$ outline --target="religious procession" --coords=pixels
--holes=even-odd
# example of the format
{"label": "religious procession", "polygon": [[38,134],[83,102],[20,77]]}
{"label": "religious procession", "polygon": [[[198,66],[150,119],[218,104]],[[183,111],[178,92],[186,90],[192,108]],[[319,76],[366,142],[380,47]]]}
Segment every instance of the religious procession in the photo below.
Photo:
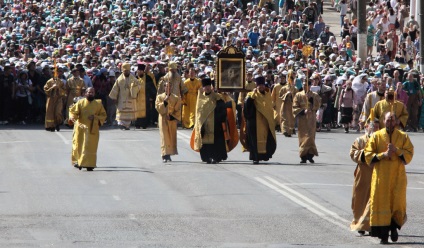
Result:
{"label": "religious procession", "polygon": [[47,132],[58,132],[65,126],[73,129],[71,163],[76,168],[91,171],[97,166],[97,153],[100,129],[118,128],[125,132],[135,129],[159,129],[162,163],[173,163],[171,156],[178,156],[177,129],[191,130],[190,148],[201,156],[199,160],[208,164],[216,164],[228,159],[228,154],[236,147],[249,154],[248,159],[254,164],[270,160],[278,150],[277,134],[289,139],[297,134],[300,164],[314,163],[319,154],[315,141],[316,133],[342,129],[345,133],[354,132],[362,135],[352,145],[350,156],[357,165],[352,198],[353,219],[351,229],[380,239],[382,244],[387,244],[389,235],[393,243],[398,240],[397,232],[406,221],[406,179],[405,166],[411,162],[414,151],[407,132],[424,131],[424,111],[422,107],[424,78],[419,69],[419,24],[408,11],[409,2],[401,1],[371,1],[367,7],[367,59],[362,61],[356,53],[358,45],[357,1],[338,1],[331,4],[340,17],[340,35],[332,33],[325,21],[323,1],[265,0],[249,2],[241,1],[148,1],[128,2],[116,0],[108,1],[58,1],[58,7],[49,0],[36,2],[2,3],[1,42],[0,125],[43,123]]}

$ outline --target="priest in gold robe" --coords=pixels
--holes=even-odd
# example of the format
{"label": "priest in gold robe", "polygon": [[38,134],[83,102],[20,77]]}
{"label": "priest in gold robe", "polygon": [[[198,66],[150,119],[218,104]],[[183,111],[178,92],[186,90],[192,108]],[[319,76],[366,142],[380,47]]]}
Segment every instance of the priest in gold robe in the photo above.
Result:
{"label": "priest in gold robe", "polygon": [[316,113],[321,105],[321,100],[319,96],[314,92],[310,90],[311,83],[304,82],[303,83],[303,91],[298,92],[295,96],[293,102],[293,115],[297,118],[298,128],[299,150],[299,155],[301,159],[300,163],[306,163],[307,159],[310,163],[314,163],[313,157],[318,155],[318,153],[315,142],[316,128]]}
{"label": "priest in gold robe", "polygon": [[201,160],[209,164],[215,164],[227,159],[226,140],[224,133],[224,127],[226,124],[226,106],[220,94],[216,93],[212,90],[212,81],[209,77],[202,79],[202,90],[198,95],[196,107],[196,120],[192,135],[192,142],[193,144],[192,149],[200,152]]}
{"label": "priest in gold robe", "polygon": [[406,202],[407,176],[405,170],[405,166],[411,162],[414,152],[414,148],[407,134],[398,129],[396,115],[392,112],[387,112],[384,117],[385,127],[374,133],[369,140],[364,151],[366,163],[374,167],[371,183],[370,206],[370,223],[372,236],[379,237],[382,244],[387,244],[389,235],[393,242],[398,241],[398,234],[397,230],[403,226],[407,219],[406,212]]}
{"label": "priest in gold robe", "polygon": [[246,137],[249,151],[250,151],[249,159],[253,161],[254,164],[258,164],[260,160],[267,161],[272,157],[276,149],[276,142],[275,123],[272,98],[271,99],[271,94],[265,85],[265,79],[263,76],[255,77],[256,87],[253,91],[248,93],[243,110],[244,116],[246,120]]}
{"label": "priest in gold robe", "polygon": [[63,100],[66,96],[66,90],[64,81],[62,79],[64,73],[63,69],[59,67],[60,68],[56,68],[55,76],[46,82],[44,86],[44,91],[47,97],[46,106],[45,127],[46,131],[50,131],[52,132],[56,131],[60,131],[60,125],[64,122],[63,113]]}
{"label": "priest in gold robe", "polygon": [[182,77],[179,75],[178,70],[178,65],[176,62],[172,61],[168,63],[168,73],[159,80],[157,90],[157,94],[161,94],[164,93],[164,86],[166,82],[170,82],[171,93],[172,93],[181,97],[188,91],[182,80]]}
{"label": "priest in gold robe", "polygon": [[69,111],[69,118],[74,123],[74,127],[72,151],[72,164],[79,169],[85,168],[89,171],[92,171],[97,165],[97,151],[99,140],[99,129],[105,122],[107,115],[103,106],[101,100],[95,100],[95,89],[91,87],[87,89],[85,94],[86,98],[80,100],[73,105]]}
{"label": "priest in gold robe", "polygon": [[378,119],[375,119],[371,109],[370,117],[364,124],[365,134],[355,139],[355,140],[350,149],[350,157],[357,165],[357,166],[354,172],[354,180],[352,194],[352,201],[351,206],[353,214],[353,219],[350,225],[351,231],[358,231],[359,234],[364,235],[365,231],[370,232],[369,217],[369,204],[371,183],[371,179],[373,171],[373,166],[366,163],[364,150],[371,135],[375,132],[379,130],[379,123]]}
{"label": "priest in gold robe", "polygon": [[83,95],[85,91],[85,84],[83,80],[80,76],[80,74],[79,69],[75,68],[73,69],[72,70],[72,77],[68,79],[66,85],[65,84],[66,92],[66,109],[65,107],[66,118],[65,123],[68,123],[69,113],[69,109],[74,103],[74,99],[75,97],[79,97]]}
{"label": "priest in gold robe", "polygon": [[128,63],[124,63],[122,66],[122,70],[123,72],[118,78],[113,86],[109,96],[116,104],[117,108],[116,119],[121,130],[129,130],[132,121],[136,121],[136,115],[137,105],[136,105],[138,93],[141,88],[139,81],[130,73],[131,65]]}
{"label": "priest in gold robe", "polygon": [[[293,99],[297,91],[297,90],[293,83],[287,83],[286,76],[290,77],[294,77],[294,72],[290,71],[292,72],[288,73],[282,72],[282,78],[283,86],[280,90],[278,95],[281,100],[281,106],[279,110],[281,123],[280,122],[281,131],[285,137],[291,137],[292,134],[295,134],[295,118],[293,115]],[[294,80],[290,80],[291,82]]]}
{"label": "priest in gold robe", "polygon": [[254,82],[253,75],[254,70],[255,69],[251,68],[247,71],[246,75],[247,79],[246,80],[245,87],[245,91],[240,92],[238,98],[237,104],[241,107],[241,111],[239,123],[240,127],[240,140],[242,151],[243,152],[249,151],[248,150],[247,146],[248,147],[246,139],[246,131],[247,133],[246,126],[246,122],[243,113],[244,104],[247,96],[247,93],[254,90],[256,87],[256,83]]}
{"label": "priest in gold robe", "polygon": [[177,124],[181,119],[181,98],[178,96],[170,92],[170,87],[168,83],[165,83],[165,92],[156,96],[155,107],[159,114],[158,121],[159,128],[161,141],[161,149],[162,161],[165,163],[171,161],[171,155],[178,155],[177,144]]}
{"label": "priest in gold robe", "polygon": [[286,83],[286,78],[287,72],[285,72],[285,76],[282,72],[280,75],[276,75],[275,78],[275,83],[272,89],[271,94],[272,101],[273,103],[274,117],[276,125],[276,130],[281,133],[281,125],[280,127],[281,121],[281,115],[280,111],[282,103],[282,100],[279,95],[280,91],[284,86]]}
{"label": "priest in gold robe", "polygon": [[194,127],[195,117],[196,105],[198,93],[199,89],[202,88],[201,80],[200,79],[196,77],[196,72],[194,68],[189,69],[189,78],[184,81],[184,84],[188,91],[184,94],[183,99],[182,123],[183,128],[192,128]]}
{"label": "priest in gold robe", "polygon": [[154,107],[151,102],[156,99],[156,95],[157,93],[155,85],[153,79],[150,75],[145,72],[146,68],[146,64],[138,64],[137,73],[137,77],[139,84],[140,89],[137,95],[136,102],[136,116],[135,127],[138,129],[142,128],[145,129],[151,124],[152,111]]}
{"label": "priest in gold robe", "polygon": [[401,129],[404,129],[406,126],[408,118],[408,112],[406,106],[401,102],[396,100],[396,96],[394,88],[390,87],[390,88],[386,89],[385,95],[385,99],[377,102],[374,107],[374,111],[375,117],[380,120],[380,128],[385,128],[385,124],[384,117],[388,112],[393,112],[395,116],[397,121],[397,125],[399,125]]}

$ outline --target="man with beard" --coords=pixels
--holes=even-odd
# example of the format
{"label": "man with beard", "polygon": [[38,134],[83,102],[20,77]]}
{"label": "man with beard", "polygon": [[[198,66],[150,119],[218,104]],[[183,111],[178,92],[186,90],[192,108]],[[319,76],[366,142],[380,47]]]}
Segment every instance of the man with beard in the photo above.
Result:
{"label": "man with beard", "polygon": [[203,92],[200,93],[197,100],[196,109],[196,119],[192,134],[191,145],[192,149],[200,152],[201,160],[210,164],[215,164],[227,159],[227,153],[224,132],[224,125],[226,125],[226,108],[225,103],[220,95],[212,90],[212,81],[209,77],[202,79],[202,88]]}
{"label": "man with beard", "polygon": [[132,121],[136,120],[136,99],[141,87],[140,88],[139,81],[130,73],[131,65],[128,63],[124,63],[122,66],[123,73],[120,75],[113,86],[111,91],[109,95],[110,98],[115,101],[117,107],[116,120],[118,121],[118,125],[121,130],[129,130]]}
{"label": "man with beard", "polygon": [[371,183],[370,208],[370,217],[371,235],[381,239],[381,244],[388,244],[389,231],[392,242],[398,241],[398,234],[397,229],[400,229],[406,221],[406,198],[407,178],[405,170],[405,166],[411,162],[414,152],[414,148],[407,134],[398,129],[396,116],[391,111],[384,114],[384,127],[372,135],[369,140],[364,151],[365,155],[365,162],[374,167]]}
{"label": "man with beard", "polygon": [[184,94],[183,104],[182,121],[182,126],[185,128],[193,128],[195,120],[196,103],[197,101],[198,91],[202,86],[200,79],[195,77],[196,72],[194,68],[190,68],[189,73],[189,77],[184,83],[185,86],[188,90],[186,94]]}
{"label": "man with beard", "polygon": [[91,171],[96,167],[97,155],[97,151],[99,139],[99,129],[103,124],[107,116],[106,112],[102,104],[101,100],[95,100],[95,89],[91,87],[86,90],[85,94],[86,98],[78,101],[69,109],[69,119],[74,123],[74,127],[72,151],[72,162],[73,166],[80,169],[87,168],[87,171]]}
{"label": "man with beard", "polygon": [[182,80],[182,78],[178,73],[177,68],[178,70],[178,66],[176,62],[170,62],[168,65],[169,72],[164,76],[159,81],[157,94],[161,94],[164,93],[164,86],[165,82],[169,82],[170,83],[171,93],[172,93],[181,97],[187,92],[187,89],[184,84]]}
{"label": "man with beard", "polygon": [[287,76],[291,79],[287,80],[291,83],[287,83],[285,79],[286,79],[285,73],[283,71],[282,83],[283,81],[283,88],[282,86],[278,95],[281,100],[281,108],[277,109],[280,113],[280,118],[281,122],[280,127],[281,127],[281,131],[285,137],[291,137],[291,135],[295,133],[295,119],[293,115],[293,108],[292,110],[293,102],[293,96],[298,92],[294,84],[295,75],[293,69],[288,71]]}
{"label": "man with beard", "polygon": [[280,77],[276,77],[276,84],[273,86],[271,94],[272,102],[273,102],[274,116],[276,125],[276,129],[277,131],[281,131],[280,125],[281,121],[280,108],[281,110],[282,101],[280,97],[279,98],[279,93],[281,89],[286,83],[286,81],[287,71],[285,71],[281,73]]}
{"label": "man with beard", "polygon": [[62,115],[63,107],[63,98],[65,97],[66,91],[65,85],[62,79],[64,72],[62,68],[55,68],[56,71],[54,77],[47,81],[44,86],[44,90],[47,96],[46,109],[45,123],[45,127],[46,131],[54,132],[55,130],[60,131],[60,126],[63,122],[63,113]]}
{"label": "man with beard", "polygon": [[[359,118],[359,120],[361,127],[363,127],[365,122],[368,118],[370,113],[370,110],[374,108],[375,104],[379,101],[383,100],[384,98],[385,93],[386,89],[386,84],[380,79],[379,78],[376,84],[377,86],[377,90],[372,92],[368,93],[365,98],[361,114]],[[376,80],[378,79],[373,79]]]}
{"label": "man with beard", "polygon": [[318,156],[318,152],[315,144],[316,126],[316,113],[321,105],[321,101],[319,95],[311,91],[310,92],[311,83],[307,78],[303,83],[303,91],[298,92],[295,96],[293,102],[293,115],[297,117],[298,125],[299,153],[301,159],[300,163],[305,163],[308,159],[310,163],[314,163],[313,157]]}
{"label": "man with beard", "polygon": [[75,97],[79,97],[82,96],[82,95],[85,90],[85,86],[84,82],[80,76],[80,72],[77,68],[73,68],[75,69],[72,69],[72,77],[68,79],[66,85],[65,84],[66,92],[66,98],[67,96],[66,103],[66,109],[65,107],[66,118],[65,122],[67,125],[68,121],[69,115],[69,110],[70,106],[74,103],[73,101]]}
{"label": "man with beard", "polygon": [[156,93],[156,88],[153,81],[152,77],[145,73],[146,68],[146,64],[139,64],[138,67],[137,73],[139,84],[140,90],[137,95],[136,104],[136,117],[137,119],[134,126],[138,129],[142,128],[145,129],[148,127],[151,122],[151,113],[152,109],[151,100],[155,99]]}
{"label": "man with beard", "polygon": [[386,89],[385,95],[385,99],[382,100],[376,103],[374,107],[374,111],[375,117],[379,119],[380,121],[380,129],[385,128],[385,124],[384,117],[388,112],[392,112],[395,117],[396,117],[397,123],[402,129],[406,127],[406,125],[408,118],[408,113],[405,105],[401,102],[396,100],[395,97],[395,91],[393,87],[388,88],[390,89]]}
{"label": "man with beard", "polygon": [[159,127],[161,142],[161,151],[162,159],[164,163],[171,161],[171,155],[178,155],[177,144],[177,123],[181,117],[181,98],[174,94],[170,93],[169,83],[165,83],[165,93],[159,94],[156,99],[155,104],[156,110],[158,111],[159,115],[158,123]]}
{"label": "man with beard", "polygon": [[355,139],[355,140],[350,149],[350,157],[357,165],[354,174],[354,179],[352,195],[352,202],[351,206],[353,213],[353,219],[350,227],[352,231],[358,231],[361,235],[365,235],[365,231],[370,232],[369,219],[369,205],[371,181],[373,170],[372,165],[368,165],[365,160],[365,155],[364,150],[371,135],[375,132],[379,130],[379,123],[378,119],[375,119],[371,108],[371,113],[364,126],[365,128],[365,134]]}
{"label": "man with beard", "polygon": [[256,87],[253,91],[248,93],[244,106],[243,112],[246,120],[246,137],[249,151],[250,151],[249,159],[253,161],[254,164],[259,164],[260,160],[268,161],[272,156],[276,149],[276,143],[275,124],[272,99],[269,91],[265,85],[265,78],[262,76],[255,77]]}

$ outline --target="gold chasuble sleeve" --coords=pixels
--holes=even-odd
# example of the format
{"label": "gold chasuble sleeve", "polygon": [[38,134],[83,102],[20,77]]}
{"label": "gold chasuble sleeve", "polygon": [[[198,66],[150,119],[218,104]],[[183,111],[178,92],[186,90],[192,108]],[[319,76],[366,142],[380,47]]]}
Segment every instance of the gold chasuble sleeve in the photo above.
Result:
{"label": "gold chasuble sleeve", "polygon": [[391,135],[391,143],[397,148],[397,152],[392,154],[389,158],[384,158],[383,153],[387,150],[387,146],[390,141],[389,134],[385,128],[374,133],[370,138],[365,149],[365,157],[367,164],[374,164],[374,170],[372,176],[370,202],[370,226],[390,226],[392,219],[401,227],[406,222],[406,195],[407,179],[405,169],[405,165],[411,162],[414,152],[414,148],[407,134],[401,131],[396,128]]}
{"label": "gold chasuble sleeve", "polygon": [[399,101],[395,101],[394,104],[391,103],[384,99],[384,100],[379,101],[375,104],[374,109],[374,113],[375,117],[379,119],[380,130],[381,129],[385,128],[385,124],[384,119],[385,114],[392,111],[395,113],[396,119],[397,120],[399,121],[402,128],[406,127],[407,122],[408,118],[408,112],[406,107],[403,103]]}

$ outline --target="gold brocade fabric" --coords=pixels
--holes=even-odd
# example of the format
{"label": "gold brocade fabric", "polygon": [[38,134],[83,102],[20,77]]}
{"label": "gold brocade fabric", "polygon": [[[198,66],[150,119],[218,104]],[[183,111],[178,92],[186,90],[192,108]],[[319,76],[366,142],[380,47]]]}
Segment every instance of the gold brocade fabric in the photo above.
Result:
{"label": "gold brocade fabric", "polygon": [[[155,107],[159,114],[158,122],[161,140],[161,156],[170,155],[174,155],[178,154],[177,145],[177,123],[180,119],[181,113],[181,98],[174,94],[171,94],[167,101],[167,106],[165,106],[164,98],[165,99],[167,94],[163,93],[156,97]],[[174,120],[170,120],[169,115],[175,118]]]}
{"label": "gold brocade fabric", "polygon": [[[315,93],[311,91],[311,96],[313,99],[313,103],[307,103],[307,97],[304,91],[296,93],[293,103],[293,115],[297,117],[298,121],[298,128],[299,150],[299,156],[302,157],[311,154],[318,156],[318,152],[315,144],[316,126],[316,112],[321,105],[321,100],[319,96]],[[304,110],[309,109],[309,111],[305,114],[299,114]]]}
{"label": "gold brocade fabric", "polygon": [[68,119],[69,111],[68,111],[70,107],[74,102],[73,101],[75,97],[80,97],[83,93],[83,88],[85,88],[85,86],[84,82],[81,77],[75,78],[77,77],[71,77],[67,82],[65,86],[66,90],[67,97],[66,104],[66,112],[65,110],[66,115],[66,119]]}
{"label": "gold brocade fabric", "polygon": [[[237,105],[238,104],[243,106],[244,104],[244,102],[248,92],[240,92],[238,99]],[[256,83],[252,81],[253,82],[246,81],[245,88],[245,90],[249,91],[249,92],[256,88]]]}
{"label": "gold brocade fabric", "polygon": [[267,91],[263,94],[258,91],[253,91],[248,93],[247,97],[254,99],[255,106],[256,110],[257,145],[259,154],[263,154],[267,152],[266,147],[268,134],[268,130],[270,130],[273,137],[276,142],[275,124],[273,108],[273,104],[271,96],[271,92]]}
{"label": "gold brocade fabric", "polygon": [[117,108],[116,119],[118,120],[131,121],[136,119],[137,101],[137,97],[138,93],[141,88],[138,80],[132,75],[130,75],[128,82],[125,78],[124,74],[121,74],[116,81],[109,95],[110,98],[117,101]]}
{"label": "gold brocade fabric", "polygon": [[[75,120],[73,137],[72,156],[72,163],[77,162],[80,167],[96,167],[97,155],[97,151],[99,139],[99,128],[105,121],[107,116],[101,100],[94,100],[90,102],[86,99],[81,99],[69,109],[69,117]],[[88,119],[91,115],[95,116],[93,120]]]}
{"label": "gold brocade fabric", "polygon": [[281,106],[279,110],[277,111],[280,111],[280,116],[281,124],[280,122],[281,132],[283,133],[287,132],[286,133],[290,135],[292,134],[295,127],[295,119],[293,115],[293,99],[296,93],[297,93],[297,89],[293,86],[287,83],[286,85],[281,88],[279,93],[279,97],[281,101]]}
{"label": "gold brocade fabric", "polygon": [[137,95],[136,104],[136,118],[142,118],[146,117],[146,75],[142,76],[144,77],[138,79],[140,89]]}
{"label": "gold brocade fabric", "polygon": [[[194,128],[192,132],[195,132],[194,141],[194,150],[199,152],[203,144],[213,144],[214,138],[214,111],[216,106],[216,102],[222,98],[218,93],[212,92],[208,95],[203,92],[199,91],[196,107],[196,119]],[[203,126],[205,126],[204,131],[205,129],[205,133],[202,139],[201,131]]]}
{"label": "gold brocade fabric", "polygon": [[159,94],[164,93],[165,89],[164,86],[166,82],[169,82],[170,86],[170,91],[171,93],[181,97],[183,95],[187,92],[187,88],[185,86],[183,81],[182,80],[181,76],[176,73],[175,74],[174,78],[171,78],[171,75],[169,71],[167,74],[160,79],[158,85],[157,90],[157,94]]}
{"label": "gold brocade fabric", "polygon": [[369,218],[369,205],[371,182],[373,168],[360,160],[364,155],[364,150],[369,138],[367,134],[364,135],[357,138],[352,145],[350,151],[350,156],[353,161],[357,164],[354,174],[354,180],[352,192],[352,200],[351,207],[353,214],[353,219],[351,223],[350,227],[352,231],[370,231]]}
{"label": "gold brocade fabric", "polygon": [[395,113],[396,119],[396,120],[400,121],[401,125],[405,128],[408,118],[408,113],[406,107],[403,103],[399,101],[395,101],[393,105],[385,99],[380,101],[379,101],[375,104],[374,108],[374,112],[375,118],[379,118],[380,129],[381,129],[385,128],[385,124],[384,120],[385,114],[392,111]]}
{"label": "gold brocade fabric", "polygon": [[281,89],[282,87],[283,89],[283,85],[279,84],[276,84],[273,89],[271,95],[272,100],[273,104],[274,114],[275,123],[279,125],[280,125],[281,121],[280,108],[281,110],[282,101],[280,97],[279,98],[279,93]]}
{"label": "gold brocade fabric", "polygon": [[52,78],[46,82],[44,88],[47,98],[46,105],[45,128],[54,128],[58,125],[63,124],[63,113],[62,115],[63,107],[63,100],[65,96],[66,88],[65,90],[65,85],[61,79],[56,79]]}
{"label": "gold brocade fabric", "polygon": [[[370,200],[370,226],[390,226],[392,219],[401,227],[406,221],[406,198],[407,178],[405,170],[405,165],[410,163],[413,157],[414,152],[414,148],[407,134],[395,128],[393,132],[390,136],[385,128],[374,133],[370,138],[365,149],[365,157],[367,164],[371,164],[375,167],[372,174]],[[391,158],[383,158],[382,154],[387,151],[387,147],[391,139],[392,144],[397,148],[397,152],[392,154]],[[371,163],[375,157],[382,159],[377,162]],[[404,161],[401,159],[400,155],[403,155]]]}
{"label": "gold brocade fabric", "polygon": [[187,79],[184,83],[185,86],[188,90],[186,94],[184,96],[184,102],[182,114],[182,123],[183,127],[188,128],[193,127],[195,122],[196,103],[199,89],[202,88],[201,82],[200,79],[196,78],[192,81],[191,79]]}

